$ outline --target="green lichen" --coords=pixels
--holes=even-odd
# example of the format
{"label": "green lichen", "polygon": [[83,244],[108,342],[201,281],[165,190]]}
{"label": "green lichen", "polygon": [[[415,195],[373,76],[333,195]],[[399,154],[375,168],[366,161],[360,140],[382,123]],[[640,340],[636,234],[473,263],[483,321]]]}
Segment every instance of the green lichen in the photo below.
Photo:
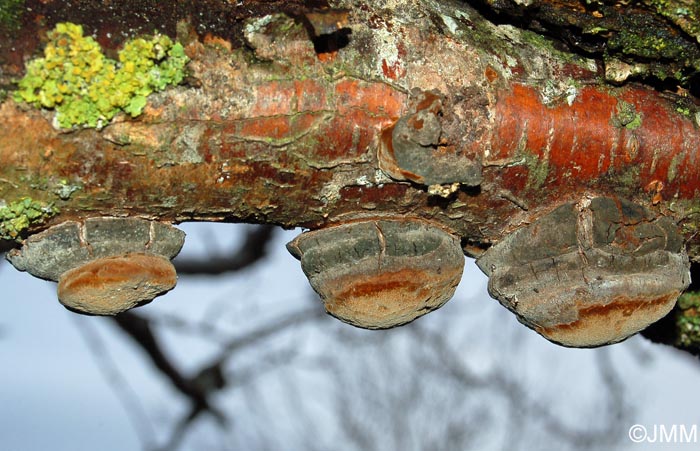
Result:
{"label": "green lichen", "polygon": [[49,41],[44,50],[44,57],[28,62],[25,76],[19,83],[19,88],[14,94],[15,100],[29,103],[37,107],[56,109],[55,121],[60,128],[70,128],[74,126],[103,127],[121,110],[135,117],[143,112],[148,94],[164,90],[167,86],[180,84],[185,74],[184,69],[188,59],[181,44],[173,42],[167,35],[156,35],[148,39],[138,38],[128,41],[118,55],[118,61],[105,57],[99,45],[92,37],[84,36],[82,26],[70,23],[60,23],[48,34]]}
{"label": "green lichen", "polygon": [[625,128],[632,130],[639,128],[642,124],[642,119],[640,115],[639,114],[635,114],[635,116],[632,121],[628,122],[630,123],[625,124]]}
{"label": "green lichen", "polygon": [[697,40],[700,40],[700,3],[686,0],[644,0],[645,4],[655,9],[656,12],[671,20],[671,21]]}
{"label": "green lichen", "polygon": [[667,173],[667,177],[669,182],[673,182],[678,174],[680,165],[683,160],[686,157],[682,154],[676,154],[672,159],[669,165]]}
{"label": "green lichen", "polygon": [[684,348],[700,348],[700,293],[696,292],[689,292],[681,295],[677,303],[676,310],[674,311],[676,324],[677,335],[676,344]]}
{"label": "green lichen", "polygon": [[520,31],[520,36],[523,42],[541,50],[544,55],[551,55],[564,62],[576,65],[581,67],[587,69],[589,65],[587,59],[573,53],[563,51],[555,45],[555,41],[539,33],[524,29]]}
{"label": "green lichen", "polygon": [[70,184],[66,179],[61,179],[54,185],[53,189],[53,193],[57,195],[61,200],[68,200],[74,192],[82,189],[82,184]]}
{"label": "green lichen", "polygon": [[632,194],[639,182],[640,176],[640,167],[636,165],[627,165],[624,169],[616,171],[612,165],[609,167],[609,175],[606,177],[612,185],[617,187],[617,191],[620,196],[625,196],[632,197]]}
{"label": "green lichen", "polygon": [[624,101],[619,100],[617,104],[615,114],[612,119],[613,126],[620,128],[624,127],[630,130],[636,129],[642,125],[642,120],[641,115],[637,113],[634,105]]}
{"label": "green lichen", "polygon": [[0,200],[0,239],[9,240],[19,240],[21,236],[31,225],[40,224],[58,212],[55,207],[25,197],[19,200],[7,204]]}
{"label": "green lichen", "polygon": [[693,118],[694,114],[693,110],[691,108],[684,106],[677,106],[676,108],[676,112],[688,118]]}
{"label": "green lichen", "polygon": [[533,189],[539,189],[544,185],[549,174],[549,165],[547,160],[542,160],[533,152],[527,149],[519,156],[522,158],[524,165],[529,169],[527,185]]}
{"label": "green lichen", "polygon": [[22,6],[25,0],[0,0],[0,29],[15,30],[20,27],[20,19],[22,12]]}
{"label": "green lichen", "polygon": [[633,55],[645,58],[656,58],[681,59],[685,58],[683,47],[675,45],[663,36],[641,34],[635,30],[622,29],[609,40],[611,46],[616,49],[620,49],[623,54]]}
{"label": "green lichen", "polygon": [[606,61],[609,57],[635,60],[648,62],[647,68],[648,74],[663,80],[668,78],[677,80],[683,84],[687,84],[690,76],[700,68],[700,53],[696,43],[686,37],[683,33],[679,33],[672,27],[661,26],[657,19],[648,15],[631,15],[621,17],[620,25],[607,41],[606,46]]}

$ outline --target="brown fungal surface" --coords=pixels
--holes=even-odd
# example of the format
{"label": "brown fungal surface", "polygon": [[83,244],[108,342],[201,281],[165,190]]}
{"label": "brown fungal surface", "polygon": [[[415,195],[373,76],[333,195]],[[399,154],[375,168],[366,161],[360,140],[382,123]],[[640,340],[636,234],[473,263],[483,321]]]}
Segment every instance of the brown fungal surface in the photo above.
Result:
{"label": "brown fungal surface", "polygon": [[424,185],[432,185],[460,183],[470,186],[477,186],[482,182],[481,164],[460,152],[453,143],[449,143],[445,138],[443,128],[444,116],[443,97],[434,92],[415,92],[413,100],[413,106],[410,112],[382,132],[378,153],[379,167],[391,177],[397,180],[407,180]]}
{"label": "brown fungal surface", "polygon": [[625,200],[601,197],[563,205],[529,225],[515,231],[487,251],[476,263],[489,277],[489,293],[507,308],[515,313],[520,321],[553,342],[572,347],[591,347],[619,342],[638,332],[667,314],[674,305],[678,296],[690,284],[689,261],[676,226],[670,218],[658,217],[644,207]]}
{"label": "brown fungal surface", "polygon": [[[665,316],[674,306],[680,292],[673,291],[657,298],[641,295],[635,297],[629,296],[619,296],[606,305],[582,307],[586,302],[577,301],[578,313],[578,320],[571,323],[542,327],[536,327],[536,331],[552,341],[569,346],[581,347],[581,343],[587,346],[594,346],[600,344],[607,344],[611,336],[622,337],[611,342],[612,343],[619,341],[649,326],[651,318],[659,319]],[[575,342],[571,337],[579,337]]]}
{"label": "brown fungal surface", "polygon": [[23,242],[22,248],[14,249],[7,254],[7,258],[19,271],[26,271],[37,277],[57,282],[61,274],[97,258],[134,253],[147,253],[161,255],[170,259],[178,254],[184,243],[184,232],[166,223],[135,218],[97,217],[87,219],[82,222],[69,221],[53,226],[42,232],[32,235]]}
{"label": "brown fungal surface", "polygon": [[83,313],[102,315],[114,315],[153,299],[175,287],[177,279],[175,268],[169,260],[161,256],[144,254],[127,254],[129,255],[100,258],[61,274],[58,285],[58,297],[60,302],[68,308]]}
{"label": "brown fungal surface", "polygon": [[68,221],[52,227],[25,240],[21,249],[14,249],[8,253],[7,258],[17,269],[28,272],[36,277],[59,282],[58,292],[59,300],[67,307],[78,312],[99,315],[113,315],[150,300],[174,287],[176,280],[176,272],[169,260],[178,254],[184,243],[184,232],[166,223],[135,218],[98,217],[86,219],[82,222]]}
{"label": "brown fungal surface", "polygon": [[424,222],[411,220],[383,220],[355,222],[304,233],[288,244],[288,248],[293,255],[301,260],[302,268],[314,289],[321,297],[328,312],[342,321],[362,328],[375,329],[388,328],[404,324],[440,307],[452,297],[462,275],[464,258],[458,239],[441,229]]}

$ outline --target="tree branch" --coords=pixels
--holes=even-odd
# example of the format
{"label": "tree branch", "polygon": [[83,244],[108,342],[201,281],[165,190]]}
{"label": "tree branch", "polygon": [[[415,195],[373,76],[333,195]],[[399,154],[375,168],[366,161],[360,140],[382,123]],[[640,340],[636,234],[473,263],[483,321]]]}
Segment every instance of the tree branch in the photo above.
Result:
{"label": "tree branch", "polygon": [[[632,84],[616,88],[599,81],[600,62],[556,50],[549,41],[511,27],[496,27],[466,5],[446,1],[435,10],[426,4],[418,8],[375,9],[374,5],[350,9],[347,21],[349,40],[334,53],[317,53],[307,30],[296,18],[282,18],[236,22],[236,36],[229,41],[186,34],[190,85],[151,96],[144,114],[134,121],[121,116],[101,130],[56,131],[51,126],[52,111],[32,111],[8,98],[0,106],[0,120],[11,133],[0,134],[0,158],[6,163],[0,171],[0,198],[14,199],[26,196],[53,203],[61,210],[52,222],[93,215],[134,215],[167,220],[222,220],[312,227],[359,217],[409,215],[437,221],[472,244],[486,244],[500,240],[514,225],[530,221],[564,201],[587,195],[617,195],[655,208],[659,213],[675,217],[688,240],[691,257],[697,255],[700,238],[695,232],[698,201],[693,195],[700,186],[700,167],[694,163],[700,143],[700,132],[682,98]],[[440,151],[474,163],[483,174],[479,188],[463,188],[443,199],[420,183],[394,180],[379,171],[377,152],[391,127],[415,105],[415,91],[438,93],[442,103]],[[64,184],[79,188],[63,200],[58,194]],[[379,45],[384,36],[392,36],[389,47]]]}
{"label": "tree branch", "polygon": [[257,262],[266,256],[269,244],[274,234],[275,228],[271,226],[261,226],[247,232],[242,245],[234,251],[228,252],[228,256],[211,255],[204,259],[193,259],[177,258],[173,262],[179,275],[190,274],[203,274],[216,275],[228,272],[234,272],[247,267]]}

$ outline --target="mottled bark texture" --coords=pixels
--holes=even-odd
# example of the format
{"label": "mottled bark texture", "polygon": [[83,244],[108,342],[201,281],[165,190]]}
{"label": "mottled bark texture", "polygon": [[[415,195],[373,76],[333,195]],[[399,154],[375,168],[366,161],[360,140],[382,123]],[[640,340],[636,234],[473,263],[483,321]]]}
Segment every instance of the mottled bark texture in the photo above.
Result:
{"label": "mottled bark texture", "polygon": [[[384,217],[412,217],[430,221],[461,238],[466,253],[476,256],[514,230],[566,204],[599,197],[626,199],[678,224],[692,261],[700,258],[700,236],[697,232],[700,133],[692,86],[698,58],[697,36],[682,19],[665,20],[650,2],[628,6],[611,2],[478,2],[395,0],[387,2],[286,2],[285,14],[266,16],[274,2],[200,2],[210,7],[211,17],[203,19],[180,1],[151,10],[133,1],[132,30],[149,31],[148,13],[181,41],[190,60],[186,84],[149,97],[144,114],[133,120],[121,114],[102,129],[54,130],[51,111],[34,109],[6,97],[0,105],[0,198],[8,202],[27,196],[54,205],[59,211],[48,223],[102,215],[128,215],[175,222],[190,220],[238,221],[315,228],[346,221]],[[22,75],[22,61],[36,55],[42,45],[33,37],[62,19],[80,22],[108,49],[130,32],[107,11],[97,21],[94,1],[76,2],[75,18],[55,0],[35,5],[43,19],[26,12],[18,18],[21,26],[0,49],[0,83],[11,91],[11,79]],[[632,12],[650,19],[639,28],[659,27],[683,38],[675,53],[661,52],[671,44],[658,42],[659,55],[641,54],[622,44],[621,28]],[[656,56],[676,71],[665,79],[650,59]],[[576,38],[593,34],[592,45]],[[312,13],[308,7],[330,7]],[[31,233],[48,225],[32,225]],[[684,86],[672,94],[666,88]],[[637,82],[653,80],[654,86]]]}

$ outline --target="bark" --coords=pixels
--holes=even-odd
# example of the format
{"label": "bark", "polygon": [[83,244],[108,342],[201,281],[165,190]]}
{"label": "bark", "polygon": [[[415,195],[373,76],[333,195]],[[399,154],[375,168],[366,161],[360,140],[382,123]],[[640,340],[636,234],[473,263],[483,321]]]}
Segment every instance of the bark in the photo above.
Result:
{"label": "bark", "polygon": [[[176,222],[191,220],[245,222],[314,228],[360,218],[413,217],[430,220],[462,238],[466,253],[475,255],[519,226],[529,223],[560,205],[586,197],[613,196],[633,201],[677,221],[692,261],[700,258],[700,237],[697,233],[700,134],[692,87],[698,49],[693,34],[647,10],[633,10],[657,21],[650,25],[685,34],[681,55],[659,55],[673,61],[680,75],[651,86],[638,81],[659,80],[655,65],[644,74],[634,69],[645,56],[624,49],[602,55],[600,48],[572,44],[603,10],[608,30],[627,16],[611,17],[616,4],[587,9],[576,2],[545,2],[535,10],[520,6],[529,2],[484,2],[473,6],[456,1],[399,0],[386,3],[330,2],[331,9],[313,10],[293,1],[283,8],[287,14],[261,19],[279,3],[202,4],[211,8],[207,23],[183,3],[172,1],[173,8],[137,9],[136,25],[106,16],[95,19],[93,2],[77,2],[75,18],[56,2],[43,2],[21,17],[24,27],[9,33],[10,43],[0,48],[0,83],[11,89],[9,80],[22,74],[22,60],[37,54],[42,45],[32,37],[62,20],[83,21],[108,49],[117,46],[124,26],[148,32],[148,13],[187,46],[189,76],[184,85],[150,96],[145,112],[135,120],[121,114],[102,129],[56,130],[52,125],[53,113],[15,102],[9,94],[0,105],[0,198],[9,201],[25,197],[54,204],[60,212],[47,222],[32,227],[31,231],[70,219],[104,215],[130,215]],[[442,188],[418,179],[398,180],[380,169],[379,151],[392,152],[392,131],[402,117],[415,125],[426,114],[437,117],[439,140],[429,147],[437,169],[459,160],[470,177],[445,180]],[[609,83],[611,62],[629,70],[628,76]],[[540,33],[560,33],[560,41],[506,23],[513,18],[522,26],[539,27]],[[687,89],[669,93],[676,81]],[[601,39],[614,39],[614,29]]]}

